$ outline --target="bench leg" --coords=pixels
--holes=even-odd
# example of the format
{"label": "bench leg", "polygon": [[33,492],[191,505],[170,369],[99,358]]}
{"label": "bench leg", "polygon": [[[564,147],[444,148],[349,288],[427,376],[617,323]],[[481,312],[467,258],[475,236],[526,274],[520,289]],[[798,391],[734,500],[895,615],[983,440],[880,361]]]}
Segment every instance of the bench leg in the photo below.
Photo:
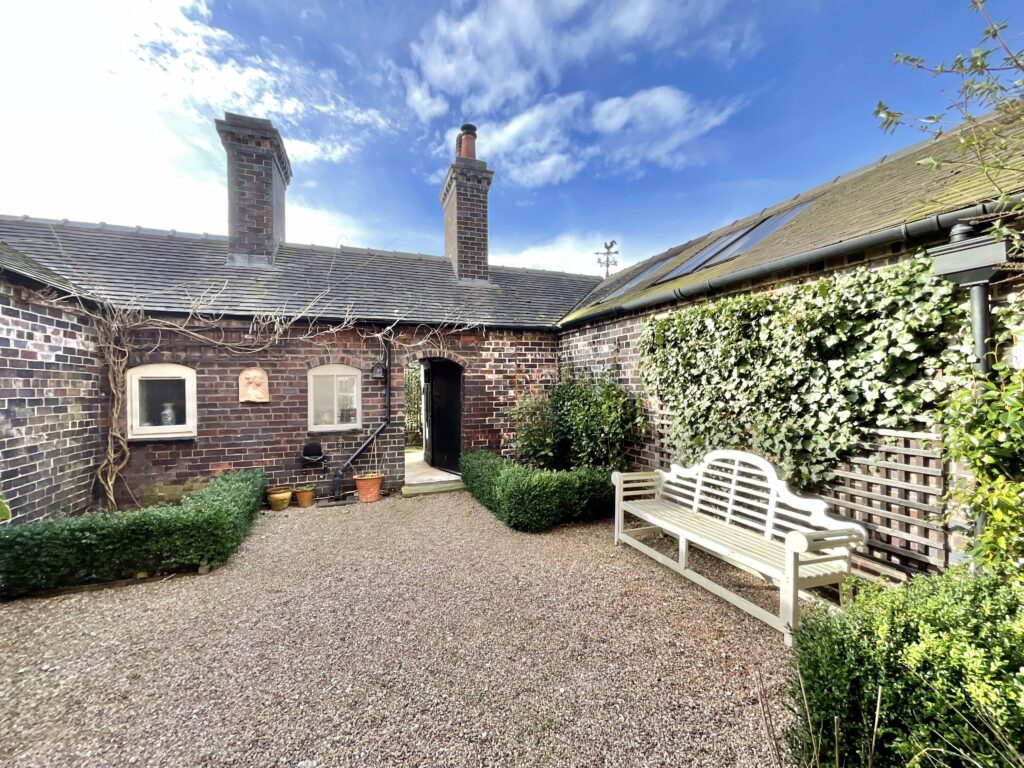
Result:
{"label": "bench leg", "polygon": [[688,553],[689,547],[688,540],[681,536],[679,538],[679,564],[682,569],[686,569],[688,566]]}
{"label": "bench leg", "polygon": [[780,616],[786,628],[784,632],[784,640],[787,647],[791,647],[793,643],[792,632],[798,627],[800,610],[798,573],[799,557],[798,553],[787,551],[785,574],[780,586]]}

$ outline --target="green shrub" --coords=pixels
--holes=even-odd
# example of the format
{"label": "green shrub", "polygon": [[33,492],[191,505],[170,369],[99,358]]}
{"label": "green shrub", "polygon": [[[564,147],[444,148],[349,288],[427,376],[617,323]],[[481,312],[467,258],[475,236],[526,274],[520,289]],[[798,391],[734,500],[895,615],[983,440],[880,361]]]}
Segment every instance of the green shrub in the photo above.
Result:
{"label": "green shrub", "polygon": [[544,531],[562,523],[594,519],[612,514],[614,500],[614,492],[608,468],[588,467],[565,471],[540,469],[516,463],[487,452],[473,452],[463,456],[460,468],[468,490],[503,522],[514,529],[532,532]]}
{"label": "green shrub", "polygon": [[463,482],[472,495],[485,507],[493,512],[497,509],[497,501],[494,495],[494,488],[495,478],[509,462],[498,455],[487,451],[476,451],[463,454],[460,460],[460,471]]}
{"label": "green shrub", "polygon": [[422,428],[422,408],[421,365],[415,362],[409,364],[406,369],[404,383],[405,419],[404,423],[405,433],[405,442],[407,446],[421,446],[423,441]]}
{"label": "green shrub", "polygon": [[592,379],[578,372],[564,370],[553,388],[550,395],[556,439],[555,452],[567,458],[569,467],[609,467],[614,470],[624,470],[627,465],[627,449],[642,433],[645,423],[640,407],[631,393],[615,381],[608,372]]}
{"label": "green shrub", "polygon": [[243,540],[262,502],[266,478],[261,470],[248,470],[218,477],[174,506],[156,506],[133,511],[87,514],[77,517],[59,517],[0,529],[0,597],[9,598],[51,588],[129,578],[141,571],[152,573],[190,569],[203,565],[216,566],[226,561]]}
{"label": "green shrub", "polygon": [[551,404],[551,400],[544,394],[528,394],[519,398],[508,414],[515,431],[515,439],[514,446],[517,459],[521,462],[539,467],[551,467],[555,461],[556,438]]}
{"label": "green shrub", "polygon": [[883,689],[872,764],[877,768],[908,765],[981,766],[988,768],[1022,764],[1021,755],[1012,751],[1024,744],[1024,581],[1005,579],[994,573],[971,574],[959,568],[938,576],[917,578],[899,587],[872,586],[862,590],[841,614],[819,611],[808,613],[796,634],[795,668],[789,691],[796,715],[787,741],[799,765],[835,765],[835,722],[839,724],[839,761],[846,766],[866,766],[871,752],[878,688]]}
{"label": "green shrub", "polygon": [[626,451],[641,434],[645,424],[640,407],[630,392],[616,383],[608,372],[594,379],[566,368],[548,395],[529,394],[521,398],[510,412],[510,419],[516,432],[515,449],[519,462],[550,469],[564,469],[591,466],[625,470],[627,463]]}

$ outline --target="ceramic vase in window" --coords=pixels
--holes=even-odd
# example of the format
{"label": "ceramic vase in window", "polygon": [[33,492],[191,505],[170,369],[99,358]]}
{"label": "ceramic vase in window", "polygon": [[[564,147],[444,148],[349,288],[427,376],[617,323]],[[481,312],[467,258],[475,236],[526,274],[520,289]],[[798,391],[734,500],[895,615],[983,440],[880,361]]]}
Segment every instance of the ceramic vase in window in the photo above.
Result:
{"label": "ceramic vase in window", "polygon": [[167,402],[169,403],[164,403],[160,415],[160,423],[164,426],[172,426],[176,424],[176,418],[173,403]]}

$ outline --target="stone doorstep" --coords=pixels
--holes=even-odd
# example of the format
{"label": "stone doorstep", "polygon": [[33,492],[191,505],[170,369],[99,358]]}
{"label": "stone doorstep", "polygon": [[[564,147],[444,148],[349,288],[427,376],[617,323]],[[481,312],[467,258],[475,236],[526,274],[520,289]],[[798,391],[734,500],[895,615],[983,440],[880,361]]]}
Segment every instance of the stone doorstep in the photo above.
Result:
{"label": "stone doorstep", "polygon": [[411,497],[453,492],[464,490],[465,486],[462,480],[447,481],[407,484],[402,487],[401,492],[402,497]]}

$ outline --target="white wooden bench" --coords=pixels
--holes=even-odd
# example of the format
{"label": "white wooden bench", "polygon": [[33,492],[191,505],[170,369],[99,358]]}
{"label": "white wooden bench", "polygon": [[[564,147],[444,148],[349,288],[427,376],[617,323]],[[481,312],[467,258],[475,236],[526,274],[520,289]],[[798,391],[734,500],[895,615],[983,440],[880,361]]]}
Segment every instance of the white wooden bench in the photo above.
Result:
{"label": "white wooden bench", "polygon": [[[701,463],[688,469],[673,464],[670,472],[612,473],[616,491],[614,543],[625,542],[782,632],[787,646],[792,644],[792,631],[798,626],[800,611],[799,598],[802,590],[841,581],[849,570],[852,551],[867,540],[862,526],[828,515],[826,501],[796,496],[765,459],[749,453],[728,449],[709,452]],[[696,546],[735,566],[760,576],[780,589],[780,608],[777,616],[688,567],[689,546]],[[637,537],[661,531],[676,536],[679,543],[678,560],[664,555]],[[625,529],[625,513],[644,521],[647,525]]]}

